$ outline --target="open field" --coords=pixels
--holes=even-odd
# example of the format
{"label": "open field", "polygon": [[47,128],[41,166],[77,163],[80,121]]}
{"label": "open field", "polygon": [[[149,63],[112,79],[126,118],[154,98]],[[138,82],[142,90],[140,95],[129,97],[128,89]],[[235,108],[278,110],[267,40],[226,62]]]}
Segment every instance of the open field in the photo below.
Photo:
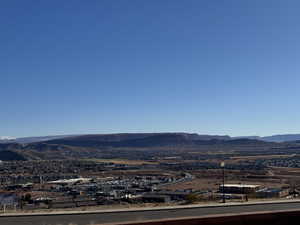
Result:
{"label": "open field", "polygon": [[230,157],[230,159],[237,160],[249,160],[262,159],[266,159],[281,158],[285,158],[294,157],[297,155],[295,154],[287,154],[285,155],[262,155],[246,156],[238,156]]}
{"label": "open field", "polygon": [[[179,190],[185,190],[190,189],[202,191],[200,190],[216,190],[220,187],[218,186],[221,185],[222,181],[221,179],[213,178],[197,178],[193,180],[181,183],[175,184],[166,185],[164,188],[174,191]],[[268,180],[268,181],[261,179],[246,179],[242,180],[238,179],[227,179],[226,181],[227,183],[242,184],[252,184],[270,187],[275,188],[279,188],[283,186],[285,184],[280,182],[280,180]]]}
{"label": "open field", "polygon": [[134,165],[154,165],[159,163],[157,162],[141,160],[137,160],[123,159],[84,159],[82,160],[89,161],[90,161],[102,163],[112,163],[117,164]]}

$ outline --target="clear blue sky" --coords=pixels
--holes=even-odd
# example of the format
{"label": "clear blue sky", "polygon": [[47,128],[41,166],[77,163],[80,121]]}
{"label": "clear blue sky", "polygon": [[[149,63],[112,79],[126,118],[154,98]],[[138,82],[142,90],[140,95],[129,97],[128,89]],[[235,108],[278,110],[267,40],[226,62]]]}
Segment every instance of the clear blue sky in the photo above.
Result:
{"label": "clear blue sky", "polygon": [[115,0],[63,1],[3,0],[0,4],[0,73],[1,81],[0,136],[20,136],[91,133],[181,131],[214,134],[245,135],[266,135],[278,133],[300,133],[300,72],[300,17],[298,0],[253,0],[249,1],[233,0]]}

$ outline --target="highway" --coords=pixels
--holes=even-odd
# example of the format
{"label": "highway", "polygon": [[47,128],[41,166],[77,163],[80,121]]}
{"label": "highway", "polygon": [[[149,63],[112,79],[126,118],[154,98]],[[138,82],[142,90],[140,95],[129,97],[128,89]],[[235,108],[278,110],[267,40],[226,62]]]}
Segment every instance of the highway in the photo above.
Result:
{"label": "highway", "polygon": [[300,201],[294,202],[254,203],[247,203],[223,205],[219,204],[219,205],[188,207],[172,207],[156,209],[149,209],[143,210],[139,209],[133,210],[118,210],[105,211],[74,213],[64,213],[56,214],[52,213],[36,214],[17,214],[8,216],[1,214],[0,219],[0,224],[7,225],[85,225],[113,223],[133,221],[154,220],[174,218],[206,216],[208,215],[248,213],[268,211],[289,210],[300,210]]}

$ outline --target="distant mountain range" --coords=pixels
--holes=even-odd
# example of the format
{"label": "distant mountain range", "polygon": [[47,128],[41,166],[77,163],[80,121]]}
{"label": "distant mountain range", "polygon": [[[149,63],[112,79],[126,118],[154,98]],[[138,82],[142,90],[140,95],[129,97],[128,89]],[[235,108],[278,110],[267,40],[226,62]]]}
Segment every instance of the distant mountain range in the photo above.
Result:
{"label": "distant mountain range", "polygon": [[284,135],[278,135],[268,136],[260,138],[260,140],[262,140],[272,142],[284,142],[299,141],[300,139],[300,134],[286,134]]}
{"label": "distant mountain range", "polygon": [[139,138],[152,136],[161,134],[165,134],[182,135],[191,140],[213,140],[211,139],[223,140],[249,139],[259,140],[269,142],[283,142],[300,141],[300,134],[283,134],[268,136],[262,136],[264,137],[256,136],[245,136],[231,137],[227,135],[202,135],[194,133],[187,133],[180,132],[176,133],[127,133],[105,134],[78,135],[61,135],[33,137],[27,137],[17,138],[5,136],[0,136],[0,143],[15,143],[24,144],[54,140],[60,139],[71,138],[76,138],[80,139],[89,137],[90,138],[94,137],[98,140],[107,141],[126,140]]}
{"label": "distant mountain range", "polygon": [[280,135],[264,136],[263,137],[257,136],[249,136],[233,137],[231,138],[237,139],[242,138],[253,139],[260,140],[268,142],[284,142],[299,141],[300,139],[300,134],[278,134]]}
{"label": "distant mountain range", "polygon": [[5,136],[0,136],[0,143],[15,143],[24,144],[38,142],[46,141],[50,140],[63,138],[68,137],[75,136],[77,135],[55,135],[53,136],[49,136],[31,137],[27,137],[17,138]]}
{"label": "distant mountain range", "polygon": [[13,143],[26,144],[38,142],[42,142],[54,140],[73,138],[75,138],[79,140],[84,139],[97,139],[97,141],[118,141],[134,139],[147,137],[156,135],[165,134],[181,135],[186,137],[187,139],[196,140],[209,140],[214,139],[227,140],[231,139],[230,136],[214,135],[201,135],[193,133],[194,134],[184,133],[118,133],[114,134],[102,134],[80,135],[62,135],[48,136],[34,137],[12,138],[4,137],[0,138],[0,143]]}
{"label": "distant mountain range", "polygon": [[9,141],[14,140],[17,138],[6,136],[0,136],[0,141],[4,141],[3,142],[5,141]]}
{"label": "distant mountain range", "polygon": [[53,159],[104,158],[112,158],[119,157],[140,159],[171,154],[181,154],[185,157],[187,152],[192,151],[210,151],[251,152],[251,154],[256,151],[269,151],[273,152],[300,151],[300,135],[277,135],[266,137],[258,137],[254,136],[244,137],[232,137],[225,135],[201,135],[194,133],[187,133],[180,132],[176,133],[129,133],[107,134],[75,135],[67,135],[39,137],[17,138],[16,139],[4,138],[0,139],[0,160],[30,160]]}
{"label": "distant mountain range", "polygon": [[[80,135],[63,136],[39,137],[24,140],[22,138],[21,143],[13,142],[0,143],[0,160],[33,160],[50,159],[107,158],[146,158],[156,156],[178,154],[185,154],[188,150],[203,151],[214,151],[218,150],[231,151],[235,149],[245,150],[250,149],[263,149],[278,146],[271,143],[259,140],[247,139],[233,139],[228,136],[208,135],[202,135],[186,133],[122,133],[120,134]],[[17,139],[14,141],[21,141]],[[28,141],[31,143],[24,143]]]}

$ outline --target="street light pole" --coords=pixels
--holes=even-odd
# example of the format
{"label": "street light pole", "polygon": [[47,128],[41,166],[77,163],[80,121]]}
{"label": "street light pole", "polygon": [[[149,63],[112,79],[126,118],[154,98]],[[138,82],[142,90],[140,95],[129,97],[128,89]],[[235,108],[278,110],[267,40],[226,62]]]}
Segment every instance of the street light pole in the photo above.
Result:
{"label": "street light pole", "polygon": [[225,196],[225,163],[226,162],[222,161],[220,166],[222,167],[222,174],[223,180],[222,184],[223,182],[222,187],[222,202],[225,203],[226,203]]}

